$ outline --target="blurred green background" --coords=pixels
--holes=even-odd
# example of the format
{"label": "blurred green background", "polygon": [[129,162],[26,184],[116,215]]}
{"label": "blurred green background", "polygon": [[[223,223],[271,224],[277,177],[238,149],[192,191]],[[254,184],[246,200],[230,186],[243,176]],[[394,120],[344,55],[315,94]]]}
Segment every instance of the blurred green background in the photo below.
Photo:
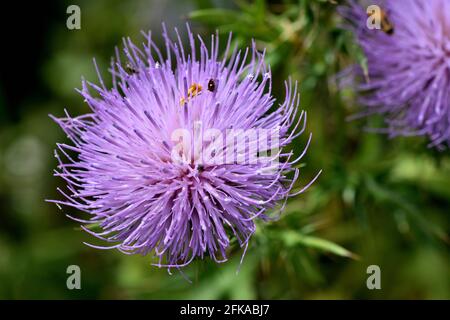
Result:
{"label": "blurred green background", "polygon": [[[363,132],[365,127],[381,125],[380,118],[347,122],[346,117],[357,110],[354,93],[350,89],[338,90],[334,80],[336,73],[363,59],[350,34],[341,29],[334,1],[321,0],[275,1],[172,0],[56,1],[23,10],[17,4],[18,17],[3,32],[3,53],[0,88],[0,298],[141,299],[340,299],[347,298],[370,299],[450,299],[449,236],[450,192],[450,159],[448,151],[438,152],[427,148],[423,138],[400,138],[391,141],[385,136]],[[301,175],[305,184],[322,168],[322,176],[306,193],[291,200],[279,221],[260,225],[251,242],[240,272],[235,275],[242,251],[233,246],[229,263],[217,265],[207,260],[197,261],[184,270],[193,283],[186,282],[178,272],[168,276],[167,271],[150,266],[150,257],[126,256],[115,251],[94,250],[81,243],[93,240],[63,213],[77,214],[69,208],[59,209],[44,200],[61,198],[55,189],[64,182],[51,175],[57,163],[52,153],[56,142],[66,141],[66,137],[47,114],[62,116],[64,107],[74,116],[90,111],[73,88],[80,88],[81,75],[96,82],[92,58],[96,58],[105,76],[115,46],[120,44],[122,37],[129,36],[137,43],[144,41],[139,31],[152,29],[159,42],[162,21],[170,28],[177,26],[182,30],[189,20],[194,31],[206,36],[216,29],[224,36],[232,30],[237,44],[243,47],[254,38],[260,48],[267,47],[267,59],[273,71],[274,93],[279,100],[284,98],[283,81],[290,76],[301,83],[301,108],[308,112],[308,130],[314,135]],[[367,267],[373,263],[381,267],[381,290],[370,290],[366,287]],[[66,268],[71,264],[80,265],[82,290],[68,290]],[[68,30],[66,9],[72,3],[81,7],[81,30]],[[295,149],[301,150],[306,140],[306,134],[296,142]]]}

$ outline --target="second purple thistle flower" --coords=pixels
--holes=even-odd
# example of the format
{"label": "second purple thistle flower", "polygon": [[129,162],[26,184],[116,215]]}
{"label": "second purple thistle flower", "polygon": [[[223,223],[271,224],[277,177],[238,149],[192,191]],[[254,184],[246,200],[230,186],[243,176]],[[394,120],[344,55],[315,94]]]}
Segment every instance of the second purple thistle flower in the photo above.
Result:
{"label": "second purple thistle flower", "polygon": [[[113,78],[113,87],[108,89],[99,75],[99,85],[83,82],[80,92],[91,109],[91,113],[75,117],[54,118],[71,140],[72,144],[59,144],[56,153],[59,165],[55,174],[65,180],[67,188],[59,190],[66,200],[52,200],[56,203],[73,207],[88,214],[86,219],[73,218],[83,224],[83,229],[98,238],[112,244],[106,247],[90,245],[97,248],[116,248],[125,253],[153,254],[156,258],[155,265],[176,268],[186,266],[197,257],[209,256],[216,262],[226,261],[231,238],[235,237],[241,247],[246,247],[251,236],[255,231],[255,219],[269,220],[268,212],[278,206],[281,211],[289,197],[303,192],[315,179],[298,191],[291,191],[300,173],[296,165],[304,155],[311,136],[303,153],[296,156],[285,147],[305,130],[306,112],[298,112],[299,98],[296,85],[286,81],[284,102],[276,104],[271,92],[271,74],[264,61],[264,54],[257,51],[255,45],[243,51],[231,49],[231,34],[223,58],[219,58],[219,37],[213,35],[208,46],[200,37],[195,37],[188,29],[189,47],[185,47],[177,31],[175,42],[164,32],[165,49],[160,50],[147,33],[144,48],[137,47],[128,39],[124,40],[124,58],[117,53],[110,70]],[[88,228],[93,223],[98,229]]]}
{"label": "second purple thistle flower", "polygon": [[[349,27],[354,33],[367,59],[368,74],[366,79],[357,84],[360,94],[360,102],[366,107],[361,115],[383,114],[387,127],[384,131],[392,136],[405,135],[423,135],[429,138],[431,146],[439,147],[450,146],[450,0],[408,0],[380,1],[349,1],[349,5],[340,7],[341,12],[348,22]],[[380,9],[380,30],[369,28],[367,24],[368,19],[372,19],[366,11],[368,4],[378,5]],[[364,80],[363,73],[360,68],[356,73]]]}

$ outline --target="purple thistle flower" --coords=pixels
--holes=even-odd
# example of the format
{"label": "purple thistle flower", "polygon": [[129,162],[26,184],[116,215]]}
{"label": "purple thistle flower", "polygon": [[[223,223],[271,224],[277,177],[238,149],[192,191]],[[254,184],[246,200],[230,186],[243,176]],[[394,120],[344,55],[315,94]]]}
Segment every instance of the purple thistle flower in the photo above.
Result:
{"label": "purple thistle flower", "polygon": [[[354,33],[367,58],[368,73],[366,81],[360,82],[357,86],[361,94],[359,102],[367,108],[360,115],[385,114],[386,129],[381,129],[380,132],[386,132],[392,137],[400,135],[427,135],[431,146],[442,148],[446,144],[450,146],[450,0],[397,0],[395,1],[373,1],[369,4],[377,4],[384,11],[381,29],[369,29],[366,23],[368,19],[367,6],[361,6],[357,1],[350,1],[348,6],[340,7],[342,15],[348,20],[350,28]],[[363,71],[357,67],[356,75],[362,79]]]}
{"label": "purple thistle flower", "polygon": [[[74,145],[58,144],[55,152],[59,165],[55,175],[63,178],[67,184],[67,190],[58,189],[66,199],[52,202],[73,207],[88,214],[88,220],[71,217],[82,224],[83,230],[113,245],[108,247],[89,245],[95,248],[116,248],[125,254],[153,254],[159,261],[156,266],[174,268],[186,266],[195,258],[208,255],[217,262],[226,261],[231,235],[235,236],[240,246],[246,248],[250,237],[255,231],[255,219],[270,220],[267,212],[281,202],[280,211],[284,208],[287,198],[303,192],[317,177],[297,192],[290,192],[300,173],[295,165],[305,154],[311,135],[303,153],[295,160],[292,151],[286,153],[282,149],[305,130],[306,112],[297,113],[299,100],[296,83],[286,82],[286,100],[276,107],[271,92],[271,74],[264,62],[264,55],[256,50],[255,45],[244,52],[230,49],[231,39],[230,35],[223,59],[219,59],[218,35],[211,37],[210,50],[199,36],[196,42],[188,27],[190,50],[187,54],[177,30],[177,41],[171,41],[164,27],[165,57],[148,33],[143,48],[138,48],[128,39],[124,39],[124,51],[126,63],[122,64],[118,50],[110,68],[113,79],[113,89],[107,89],[99,73],[99,86],[85,81],[79,91],[93,112],[76,117],[53,118],[67,134]],[[199,122],[206,129],[214,129],[222,133],[231,128],[246,130],[261,129],[278,133],[279,151],[256,162],[202,162],[190,144],[177,144],[173,139],[173,133],[181,129],[193,134]],[[217,140],[200,140],[200,146],[210,152],[214,161],[236,145]],[[275,140],[272,135],[266,148],[259,148],[258,152],[268,151]],[[249,140],[249,145],[262,142],[254,137]],[[98,233],[88,227],[93,224],[101,229]]]}

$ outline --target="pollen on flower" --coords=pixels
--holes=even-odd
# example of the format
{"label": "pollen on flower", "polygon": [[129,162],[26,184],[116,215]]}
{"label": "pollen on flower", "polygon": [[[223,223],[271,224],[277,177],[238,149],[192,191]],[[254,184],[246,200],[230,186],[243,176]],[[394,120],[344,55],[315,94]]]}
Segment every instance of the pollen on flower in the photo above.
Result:
{"label": "pollen on flower", "polygon": [[193,83],[188,89],[187,94],[187,98],[183,97],[180,100],[180,105],[183,105],[192,98],[196,97],[198,95],[202,92],[203,88],[200,84],[196,83]]}
{"label": "pollen on flower", "polygon": [[203,88],[200,84],[195,83],[191,85],[188,90],[188,98],[191,98],[196,96],[201,92]]}

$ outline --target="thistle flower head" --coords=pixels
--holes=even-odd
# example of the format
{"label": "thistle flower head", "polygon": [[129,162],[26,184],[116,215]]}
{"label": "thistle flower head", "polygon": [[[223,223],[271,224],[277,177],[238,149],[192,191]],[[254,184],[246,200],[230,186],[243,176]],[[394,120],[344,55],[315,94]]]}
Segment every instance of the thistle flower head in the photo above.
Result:
{"label": "thistle flower head", "polygon": [[[381,10],[379,25],[380,29],[370,28],[370,20],[377,17],[368,15],[367,6],[361,6],[361,2],[351,1],[349,6],[341,6],[341,11],[347,20],[366,56],[368,70],[367,79],[357,86],[361,93],[361,103],[367,107],[363,115],[376,114],[384,114],[388,132],[391,136],[404,135],[424,135],[428,137],[432,146],[443,147],[450,144],[450,0],[397,0],[395,1],[373,1],[369,4],[377,4]],[[359,76],[363,73],[359,68]]]}
{"label": "thistle flower head", "polygon": [[[54,118],[71,140],[72,144],[57,144],[56,156],[60,162],[56,174],[67,182],[67,190],[59,189],[66,199],[52,202],[73,207],[88,214],[88,219],[73,218],[84,224],[83,229],[96,237],[112,244],[108,247],[92,246],[98,248],[116,248],[125,253],[153,254],[158,259],[157,266],[176,267],[186,266],[195,258],[209,256],[217,262],[226,261],[231,238],[235,237],[241,247],[246,247],[250,237],[255,231],[255,219],[270,219],[267,212],[280,202],[280,211],[288,197],[303,192],[309,185],[296,192],[290,192],[300,172],[294,167],[304,154],[294,159],[292,151],[286,152],[283,148],[304,131],[306,118],[305,112],[297,113],[299,100],[296,83],[286,82],[286,101],[277,105],[271,94],[271,73],[265,64],[263,55],[253,47],[244,51],[231,50],[231,35],[223,58],[219,58],[219,38],[213,35],[209,46],[199,37],[195,40],[188,27],[189,49],[186,49],[177,31],[177,40],[173,42],[164,29],[165,50],[160,50],[147,33],[143,48],[136,47],[128,38],[124,40],[124,58],[117,52],[110,69],[113,80],[113,87],[108,90],[99,74],[99,85],[84,81],[80,93],[93,112],[76,117]],[[250,155],[249,150],[256,151],[256,159]],[[95,223],[99,230],[88,228]]]}

